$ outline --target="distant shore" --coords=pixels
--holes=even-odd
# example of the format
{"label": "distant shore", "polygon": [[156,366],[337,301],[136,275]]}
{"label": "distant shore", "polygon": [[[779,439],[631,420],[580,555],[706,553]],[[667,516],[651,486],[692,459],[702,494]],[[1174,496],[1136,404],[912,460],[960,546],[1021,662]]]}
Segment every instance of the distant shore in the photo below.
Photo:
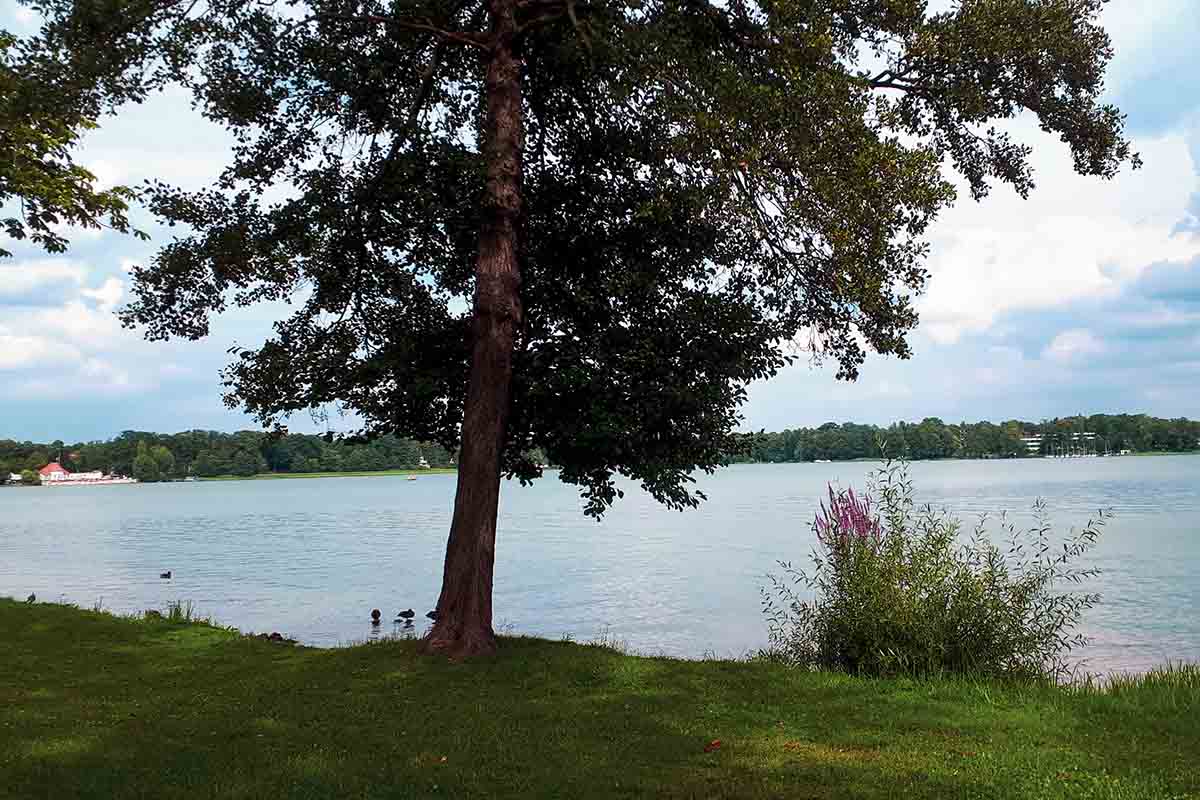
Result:
{"label": "distant shore", "polygon": [[379,477],[440,474],[450,474],[458,472],[455,468],[426,468],[420,469],[369,471],[341,471],[298,473],[260,473],[253,476],[242,476],[230,475],[200,478],[201,481],[225,481],[329,478],[348,477]]}
{"label": "distant shore", "polygon": [[[986,458],[974,456],[956,456],[937,458],[906,459],[909,463],[928,462],[973,461],[1028,461],[1033,460],[1060,461],[1090,460],[1095,458],[1108,459],[1118,459],[1134,457],[1189,456],[1200,456],[1200,450],[1188,451],[1152,451],[1132,452],[1124,455],[1112,454],[1105,456],[1092,456],[1060,457],[1037,455],[1024,455],[1009,457],[996,457]],[[727,466],[750,465],[766,465],[838,463],[878,463],[884,460],[883,456],[871,456],[843,459],[830,459],[826,461],[733,461]]]}

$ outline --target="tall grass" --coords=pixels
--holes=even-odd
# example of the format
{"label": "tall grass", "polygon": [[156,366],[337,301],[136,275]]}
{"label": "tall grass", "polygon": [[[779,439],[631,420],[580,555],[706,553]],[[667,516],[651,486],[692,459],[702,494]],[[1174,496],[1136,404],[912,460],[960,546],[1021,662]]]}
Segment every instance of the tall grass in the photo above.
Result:
{"label": "tall grass", "polygon": [[1169,709],[1177,709],[1194,707],[1200,710],[1200,663],[1169,662],[1144,673],[1113,673],[1106,676],[1093,676],[1069,689],[1078,694],[1113,697],[1135,701],[1140,705]]}
{"label": "tall grass", "polygon": [[173,623],[182,624],[189,624],[195,622],[204,622],[195,613],[193,603],[190,601],[175,601],[168,603],[168,610],[166,616],[166,620]]}

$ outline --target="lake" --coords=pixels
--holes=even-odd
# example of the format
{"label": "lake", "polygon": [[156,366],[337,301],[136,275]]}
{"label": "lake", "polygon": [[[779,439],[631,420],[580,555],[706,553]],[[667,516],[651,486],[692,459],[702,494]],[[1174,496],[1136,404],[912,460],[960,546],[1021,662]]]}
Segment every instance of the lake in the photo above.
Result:
{"label": "lake", "polygon": [[[411,606],[420,617],[436,603],[455,482],[454,475],[424,475],[412,482],[401,476],[0,490],[0,595],[63,601],[125,613],[189,600],[201,614],[249,632],[279,631],[315,646],[355,643],[375,635],[368,614],[376,606],[386,615],[382,634],[393,634],[392,616]],[[873,463],[735,465],[699,482],[710,500],[694,511],[667,511],[633,486],[600,524],[582,515],[577,490],[549,475],[530,488],[508,482],[502,492],[495,579],[495,623],[498,631],[588,641],[605,635],[641,652],[686,656],[738,656],[766,644],[758,590],[777,559],[805,560],[813,544],[810,522],[829,480],[861,488]],[[918,462],[910,466],[920,500],[952,509],[970,527],[979,513],[1006,511],[1025,523],[1035,498],[1046,498],[1053,519],[1064,531],[1103,507],[1116,511],[1089,563],[1105,571],[1092,585],[1104,599],[1086,618],[1086,630],[1096,641],[1086,652],[1088,670],[1138,670],[1169,660],[1200,659],[1200,456],[1165,456],[1098,459]]]}

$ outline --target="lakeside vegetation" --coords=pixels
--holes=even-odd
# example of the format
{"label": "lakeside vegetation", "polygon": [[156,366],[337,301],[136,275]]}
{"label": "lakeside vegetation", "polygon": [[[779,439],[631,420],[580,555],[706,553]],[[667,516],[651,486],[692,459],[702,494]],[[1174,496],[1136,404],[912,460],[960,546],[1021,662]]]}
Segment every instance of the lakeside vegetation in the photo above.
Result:
{"label": "lakeside vegetation", "polygon": [[[221,432],[194,430],[172,434],[126,431],[111,440],[73,443],[0,440],[0,481],[57,460],[70,471],[100,470],[150,481],[185,478],[322,477],[399,473],[418,469],[422,459],[433,469],[451,469],[455,456],[438,444],[385,435],[371,441],[302,434],[273,435],[262,431]],[[1079,433],[1092,433],[1085,446],[1099,452],[1164,455],[1200,452],[1200,422],[1187,419],[1161,419],[1140,413],[1059,418],[1040,422],[1011,420],[996,424],[988,422],[948,424],[935,417],[917,423],[897,422],[886,427],[832,422],[816,427],[744,435],[742,451],[728,456],[730,463],[780,463],[824,460],[839,461],[880,459],[879,441],[886,441],[890,455],[913,460],[953,458],[1005,458],[1053,454],[1080,445]],[[1021,436],[1042,436],[1037,452],[1031,454]],[[550,459],[536,448],[530,455],[531,463],[546,464]]]}
{"label": "lakeside vegetation", "polygon": [[[1152,453],[1191,453],[1200,451],[1200,422],[1184,418],[1164,419],[1144,414],[1096,415],[1058,418],[1037,422],[1010,420],[996,424],[988,422],[950,424],[931,416],[918,423],[897,422],[885,427],[880,426],[830,422],[815,428],[788,429],[781,432],[762,432],[748,436],[745,451],[731,458],[736,462],[797,462],[821,460],[838,461],[881,458],[879,441],[886,442],[889,455],[914,460],[957,458],[1007,458],[1051,455],[1070,451]],[[1041,437],[1032,453],[1021,437]]]}
{"label": "lakeside vegetation", "polygon": [[15,797],[330,797],[777,797],[1184,798],[1200,789],[1200,670],[1182,668],[1118,682],[1108,689],[983,680],[868,679],[791,669],[769,662],[689,661],[631,656],[610,647],[503,637],[494,657],[464,662],[419,656],[414,641],[389,641],[331,650],[286,646],[203,624],[117,617],[71,607],[0,600],[0,634],[8,644],[0,658],[0,795]]}
{"label": "lakeside vegetation", "polygon": [[368,441],[303,434],[274,435],[260,431],[242,431],[230,434],[213,431],[192,430],[173,434],[127,431],[110,440],[69,444],[61,441],[41,443],[0,440],[0,475],[38,469],[55,459],[70,471],[100,470],[108,474],[127,475],[149,482],[189,477],[212,478],[224,476],[253,477],[265,474],[356,474],[419,469],[423,463],[434,470],[452,468],[453,455],[440,445],[387,435]]}
{"label": "lakeside vegetation", "polygon": [[427,469],[408,469],[365,471],[292,473],[263,473],[251,476],[227,475],[202,478],[206,481],[255,480],[277,480],[345,477],[381,477],[438,474],[453,474],[457,471],[452,468],[429,468]]}

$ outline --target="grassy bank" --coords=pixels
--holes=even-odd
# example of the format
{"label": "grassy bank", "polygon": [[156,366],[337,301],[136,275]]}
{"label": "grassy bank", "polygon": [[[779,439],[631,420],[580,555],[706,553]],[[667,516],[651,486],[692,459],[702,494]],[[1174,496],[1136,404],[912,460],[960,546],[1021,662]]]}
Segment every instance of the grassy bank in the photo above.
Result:
{"label": "grassy bank", "polygon": [[200,479],[207,481],[249,480],[306,479],[317,478],[358,477],[378,477],[441,474],[451,474],[457,471],[452,468],[429,468],[427,469],[363,471],[325,472],[297,473],[263,473],[252,476],[243,476],[229,475]]}
{"label": "grassy bank", "polygon": [[862,680],[827,674],[804,674],[763,663],[689,662],[626,656],[606,648],[528,639],[506,639],[494,659],[458,664],[417,656],[413,642],[385,642],[331,651],[285,646],[206,626],[124,619],[62,606],[0,603],[0,798],[203,797],[207,798],[562,797],[671,797],[1184,798],[1200,792],[1200,674],[1129,685],[1111,693],[989,683]]}

